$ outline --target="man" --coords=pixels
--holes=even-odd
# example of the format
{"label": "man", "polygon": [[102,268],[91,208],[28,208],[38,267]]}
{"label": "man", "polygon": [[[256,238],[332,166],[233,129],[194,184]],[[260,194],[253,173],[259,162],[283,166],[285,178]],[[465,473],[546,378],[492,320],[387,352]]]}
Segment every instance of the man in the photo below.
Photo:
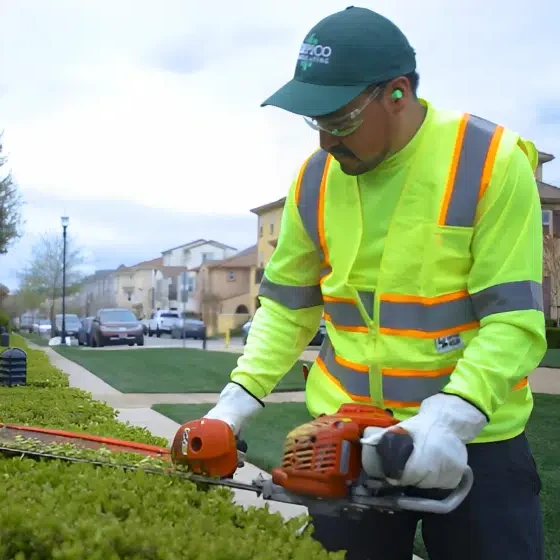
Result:
{"label": "man", "polygon": [[[260,293],[261,306],[254,316],[246,348],[218,402],[207,416],[227,421],[236,433],[264,407],[262,400],[299,358],[324,314],[328,336],[306,380],[306,403],[312,416],[334,412],[346,401],[387,407],[412,435],[415,446],[399,484],[427,488],[452,489],[469,463],[476,481],[463,505],[448,515],[402,513],[391,515],[373,512],[361,522],[315,517],[315,536],[328,550],[347,550],[347,559],[410,560],[417,521],[422,520],[423,537],[431,560],[543,559],[543,534],[539,501],[540,481],[524,431],[534,403],[526,376],[538,365],[546,349],[542,294],[542,241],[541,208],[534,175],[538,155],[534,146],[509,130],[477,117],[438,109],[417,96],[416,56],[403,33],[389,20],[370,10],[352,7],[321,20],[307,35],[299,54],[294,78],[263,103],[300,115],[319,133],[321,149],[308,157],[287,196],[277,248],[265,270]],[[375,446],[380,434],[365,432],[362,444]]]}

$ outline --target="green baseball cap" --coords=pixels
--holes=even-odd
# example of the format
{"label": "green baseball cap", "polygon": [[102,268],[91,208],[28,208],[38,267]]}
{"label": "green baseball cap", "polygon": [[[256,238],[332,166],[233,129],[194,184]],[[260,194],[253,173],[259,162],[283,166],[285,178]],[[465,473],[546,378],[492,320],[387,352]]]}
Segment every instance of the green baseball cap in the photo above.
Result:
{"label": "green baseball cap", "polygon": [[310,30],[301,46],[293,79],[287,83],[261,104],[261,107],[271,105],[299,115],[314,117],[332,113],[347,104],[371,85],[413,72],[416,68],[415,53],[402,31],[387,18],[369,9],[351,6],[323,19]]}

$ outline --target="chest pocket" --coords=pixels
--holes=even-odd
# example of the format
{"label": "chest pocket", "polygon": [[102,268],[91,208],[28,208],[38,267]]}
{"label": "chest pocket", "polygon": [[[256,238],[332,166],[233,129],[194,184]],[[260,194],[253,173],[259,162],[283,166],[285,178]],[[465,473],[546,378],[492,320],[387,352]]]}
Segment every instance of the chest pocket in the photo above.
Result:
{"label": "chest pocket", "polygon": [[430,249],[426,251],[424,255],[423,278],[425,283],[429,283],[435,293],[441,294],[450,293],[466,289],[464,282],[472,266],[473,259],[471,249],[474,227],[434,226],[429,235],[429,241]]}

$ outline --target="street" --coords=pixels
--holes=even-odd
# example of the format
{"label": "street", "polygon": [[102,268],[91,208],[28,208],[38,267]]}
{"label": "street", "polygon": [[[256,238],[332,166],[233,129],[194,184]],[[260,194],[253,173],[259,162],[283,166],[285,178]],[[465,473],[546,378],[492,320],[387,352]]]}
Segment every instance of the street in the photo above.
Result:
{"label": "street", "polygon": [[[203,340],[188,339],[184,340],[178,339],[173,339],[168,335],[163,335],[159,338],[146,336],[144,338],[144,347],[136,345],[132,347],[125,344],[121,345],[113,345],[100,348],[90,349],[98,351],[109,350],[129,349],[158,348],[196,348],[203,349]],[[228,348],[225,348],[225,339],[207,340],[206,345],[206,350],[219,351],[229,351],[242,353],[243,343],[241,337],[230,338]]]}

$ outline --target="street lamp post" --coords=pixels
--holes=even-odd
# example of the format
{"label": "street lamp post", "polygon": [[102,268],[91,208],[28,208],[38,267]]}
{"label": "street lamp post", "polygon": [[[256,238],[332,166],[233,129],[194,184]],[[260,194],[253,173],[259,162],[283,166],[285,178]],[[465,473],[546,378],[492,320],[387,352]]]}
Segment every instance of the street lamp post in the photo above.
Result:
{"label": "street lamp post", "polygon": [[62,329],[61,344],[66,344],[66,335],[65,314],[66,308],[65,304],[66,290],[66,255],[67,233],[67,228],[70,219],[66,216],[61,217],[61,222],[63,230],[63,251],[62,274]]}

